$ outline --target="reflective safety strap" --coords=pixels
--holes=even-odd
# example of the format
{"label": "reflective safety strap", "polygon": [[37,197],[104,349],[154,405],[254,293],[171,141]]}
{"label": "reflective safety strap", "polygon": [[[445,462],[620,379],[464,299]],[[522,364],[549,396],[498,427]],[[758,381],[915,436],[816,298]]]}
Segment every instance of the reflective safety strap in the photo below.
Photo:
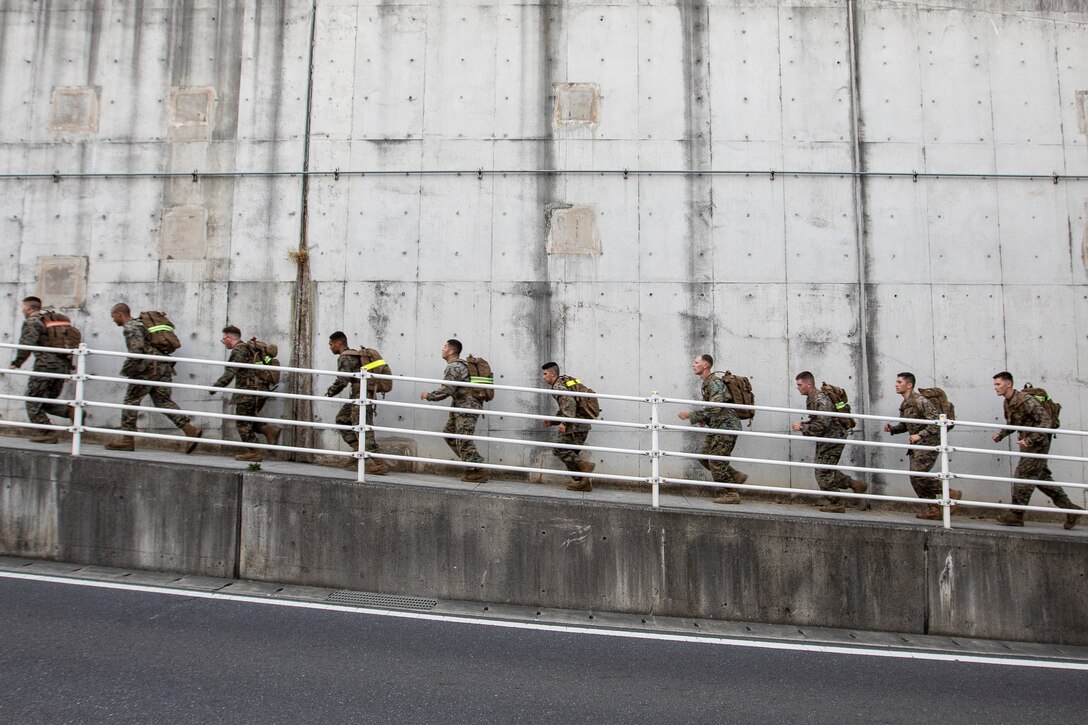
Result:
{"label": "reflective safety strap", "polygon": [[470,376],[470,382],[477,384],[493,384],[493,377]]}
{"label": "reflective safety strap", "polygon": [[363,370],[368,372],[387,363],[384,359],[379,359],[375,361],[364,365],[363,366]]}
{"label": "reflective safety strap", "polygon": [[165,325],[156,325],[148,328],[148,332],[151,333],[165,331],[174,331],[174,328],[172,326],[163,324]]}
{"label": "reflective safety strap", "polygon": [[71,326],[71,323],[67,321],[52,321],[44,323],[47,328],[58,327]]}
{"label": "reflective safety strap", "polygon": [[566,387],[572,387],[581,384],[580,379],[573,378],[565,382]]}
{"label": "reflective safety strap", "polygon": [[835,406],[836,410],[840,410],[844,409],[847,405],[847,403],[841,402],[835,404]]}

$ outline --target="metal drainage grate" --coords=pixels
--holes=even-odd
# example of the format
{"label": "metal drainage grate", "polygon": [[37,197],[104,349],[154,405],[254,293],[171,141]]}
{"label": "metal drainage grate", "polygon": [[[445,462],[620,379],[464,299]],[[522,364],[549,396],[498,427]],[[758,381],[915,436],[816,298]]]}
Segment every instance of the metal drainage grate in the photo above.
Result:
{"label": "metal drainage grate", "polygon": [[403,609],[430,610],[437,606],[437,600],[431,598],[383,594],[345,590],[338,590],[330,593],[327,597],[326,601],[331,603],[344,604],[355,606],[388,608],[393,609]]}

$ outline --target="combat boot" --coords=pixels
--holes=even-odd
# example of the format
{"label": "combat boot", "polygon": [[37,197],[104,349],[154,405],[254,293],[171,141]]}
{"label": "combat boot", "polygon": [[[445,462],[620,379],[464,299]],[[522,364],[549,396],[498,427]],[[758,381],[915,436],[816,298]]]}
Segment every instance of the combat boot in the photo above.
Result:
{"label": "combat boot", "polygon": [[1024,526],[1024,512],[1019,510],[1008,510],[997,517],[996,522],[1002,525],[1020,527]]}
{"label": "combat boot", "polygon": [[[189,423],[187,423],[182,428],[184,435],[198,440],[203,435],[203,431],[195,427]],[[191,454],[197,446],[199,441],[195,440],[187,445],[185,452],[187,454]]]}
{"label": "combat boot", "polygon": [[943,513],[940,505],[928,505],[925,511],[916,515],[916,518],[924,520],[934,520],[936,521],[943,520]]}
{"label": "combat boot", "polygon": [[576,478],[575,483],[567,485],[566,489],[571,491],[586,492],[591,492],[593,488],[591,480],[584,478]]}
{"label": "combat boot", "polygon": [[460,478],[460,481],[478,483],[486,483],[489,479],[486,470],[477,468],[469,468],[464,472]]}
{"label": "combat boot", "polygon": [[739,493],[735,491],[728,491],[712,500],[713,502],[719,504],[741,504],[741,498]]}
{"label": "combat boot", "polygon": [[749,478],[748,474],[739,471],[735,471],[732,475],[734,482],[740,484],[744,484]]}
{"label": "combat boot", "polygon": [[864,481],[856,479],[851,479],[848,487],[855,493],[860,494],[864,494],[868,489],[868,484]]}
{"label": "combat boot", "polygon": [[238,461],[249,462],[261,462],[263,459],[263,452],[259,449],[249,449],[242,453],[235,455],[234,459]]}
{"label": "combat boot", "polygon": [[48,444],[55,444],[59,442],[59,439],[56,433],[52,431],[46,431],[41,434],[30,438],[29,442]]}
{"label": "combat boot", "polygon": [[820,507],[820,512],[833,513],[845,513],[846,509],[845,504],[841,502],[836,503],[832,503],[826,506]]}
{"label": "combat boot", "polygon": [[75,418],[75,406],[67,406],[64,417],[67,417],[70,421],[74,422]]}
{"label": "combat boot", "polygon": [[579,460],[577,464],[578,470],[583,473],[589,473],[595,471],[595,463],[587,460]]}
{"label": "combat boot", "polygon": [[[1067,514],[1063,526],[1064,530],[1071,530],[1078,524],[1082,516],[1074,514]],[[1084,510],[1083,508],[1075,504],[1070,503],[1066,508],[1073,510]]]}
{"label": "combat boot", "polygon": [[265,436],[266,440],[269,445],[277,445],[280,434],[280,429],[271,425],[267,424],[261,426],[260,430],[261,434]]}
{"label": "combat boot", "polygon": [[124,435],[110,440],[105,446],[105,450],[120,451],[135,451],[134,438],[133,436]]}
{"label": "combat boot", "polygon": [[369,475],[386,475],[389,471],[389,467],[387,462],[381,459],[367,458],[365,465],[365,473]]}

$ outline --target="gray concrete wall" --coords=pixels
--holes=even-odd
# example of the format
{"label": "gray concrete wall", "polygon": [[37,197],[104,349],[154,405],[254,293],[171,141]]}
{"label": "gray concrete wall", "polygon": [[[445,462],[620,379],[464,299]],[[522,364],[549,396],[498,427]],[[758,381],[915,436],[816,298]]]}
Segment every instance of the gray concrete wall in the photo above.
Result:
{"label": "gray concrete wall", "polygon": [[[0,300],[0,340],[11,341],[19,328],[15,301],[28,292],[69,307],[93,346],[119,348],[122,341],[105,314],[115,298],[170,311],[185,334],[185,353],[215,357],[219,328],[228,321],[281,344],[287,359],[332,367],[323,342],[335,328],[382,350],[397,372],[438,376],[440,342],[453,335],[493,361],[503,383],[535,384],[539,361],[556,358],[598,391],[696,395],[687,365],[692,353],[710,349],[727,368],[752,374],[761,404],[798,404],[792,375],[804,368],[848,388],[861,411],[895,412],[894,374],[906,368],[949,391],[963,418],[994,422],[1000,415],[989,376],[1003,368],[1047,387],[1064,404],[1064,424],[1084,428],[1086,339],[1078,333],[1087,314],[1088,182],[1035,180],[775,175],[730,176],[420,175],[422,170],[681,169],[1050,174],[1088,174],[1088,2],[885,2],[877,0],[635,0],[547,2],[317,0],[266,2],[21,2],[0,7],[0,173],[96,172],[112,177],[0,182]],[[807,458],[812,445],[745,441],[738,455]],[[810,487],[810,473],[762,466],[752,480]],[[257,176],[165,180],[125,174],[193,171],[255,172]],[[383,420],[408,427],[439,427],[439,412],[398,411]],[[368,169],[408,174],[294,178],[266,173]],[[1007,501],[1005,484],[966,483],[967,497]],[[529,437],[547,434],[510,419],[489,421],[486,430]],[[490,461],[528,462],[527,451],[497,445],[484,447]],[[508,395],[503,405],[544,412],[549,404],[529,395]],[[635,445],[632,433],[599,431],[593,440],[604,445]],[[988,433],[959,427],[953,440],[987,447]],[[981,473],[1008,474],[1009,460],[970,460]],[[611,470],[639,471],[640,459],[604,456]],[[1084,480],[1082,464],[1057,463],[1057,478]],[[783,432],[789,420],[763,414],[755,428]],[[196,392],[177,397],[196,409],[222,409]],[[878,481],[877,489],[904,495],[909,486],[899,477]],[[212,372],[183,364],[181,379],[210,381]],[[440,440],[420,439],[420,453],[445,456]],[[1083,443],[1061,439],[1054,452],[1084,454]],[[680,462],[666,461],[667,474],[702,474]],[[612,404],[607,413],[637,419],[637,407]],[[896,455],[873,454],[871,463],[906,467]],[[391,399],[414,400],[418,389],[399,385]],[[599,94],[579,116],[578,92]],[[113,372],[116,361],[95,360],[91,371]],[[331,421],[336,407],[318,405],[315,416]],[[693,446],[678,435],[665,435],[667,446]]]}
{"label": "gray concrete wall", "polygon": [[378,484],[359,485],[343,481],[20,452],[0,449],[0,554],[400,594],[589,610],[1078,644],[1088,643],[1088,619],[1082,607],[1088,592],[1083,563],[1088,544],[1077,538],[1000,533],[740,514],[656,511],[647,507]]}

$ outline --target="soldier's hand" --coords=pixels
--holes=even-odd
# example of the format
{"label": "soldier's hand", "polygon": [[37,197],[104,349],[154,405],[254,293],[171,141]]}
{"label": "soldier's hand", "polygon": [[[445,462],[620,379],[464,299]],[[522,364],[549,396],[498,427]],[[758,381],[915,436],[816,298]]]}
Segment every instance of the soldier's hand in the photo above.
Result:
{"label": "soldier's hand", "polygon": [[889,433],[893,432],[892,431],[892,427],[890,423],[886,423],[883,428],[884,432]]}
{"label": "soldier's hand", "polygon": [[566,431],[566,425],[565,423],[561,423],[558,425],[558,429],[560,433],[565,433]]}
{"label": "soldier's hand", "polygon": [[683,420],[689,420],[690,418],[691,412],[689,411],[680,411],[682,412],[678,413],[678,417]]}
{"label": "soldier's hand", "polygon": [[992,437],[993,441],[995,442],[999,442],[1002,440],[1000,434],[995,433]]}
{"label": "soldier's hand", "polygon": [[801,431],[802,427],[800,423],[793,423],[791,426],[791,430],[796,431]]}
{"label": "soldier's hand", "polygon": [[541,421],[543,427],[549,427],[554,424],[553,423],[552,421],[546,420]]}
{"label": "soldier's hand", "polygon": [[918,434],[909,435],[908,442],[912,443],[916,443],[921,440],[921,436]]}
{"label": "soldier's hand", "polygon": [[1018,444],[1021,449],[1026,449],[1029,445],[1027,440],[1021,439],[1019,441],[1018,439]]}
{"label": "soldier's hand", "polygon": [[420,395],[420,399],[426,401],[427,399],[427,393],[425,392],[421,392]]}

